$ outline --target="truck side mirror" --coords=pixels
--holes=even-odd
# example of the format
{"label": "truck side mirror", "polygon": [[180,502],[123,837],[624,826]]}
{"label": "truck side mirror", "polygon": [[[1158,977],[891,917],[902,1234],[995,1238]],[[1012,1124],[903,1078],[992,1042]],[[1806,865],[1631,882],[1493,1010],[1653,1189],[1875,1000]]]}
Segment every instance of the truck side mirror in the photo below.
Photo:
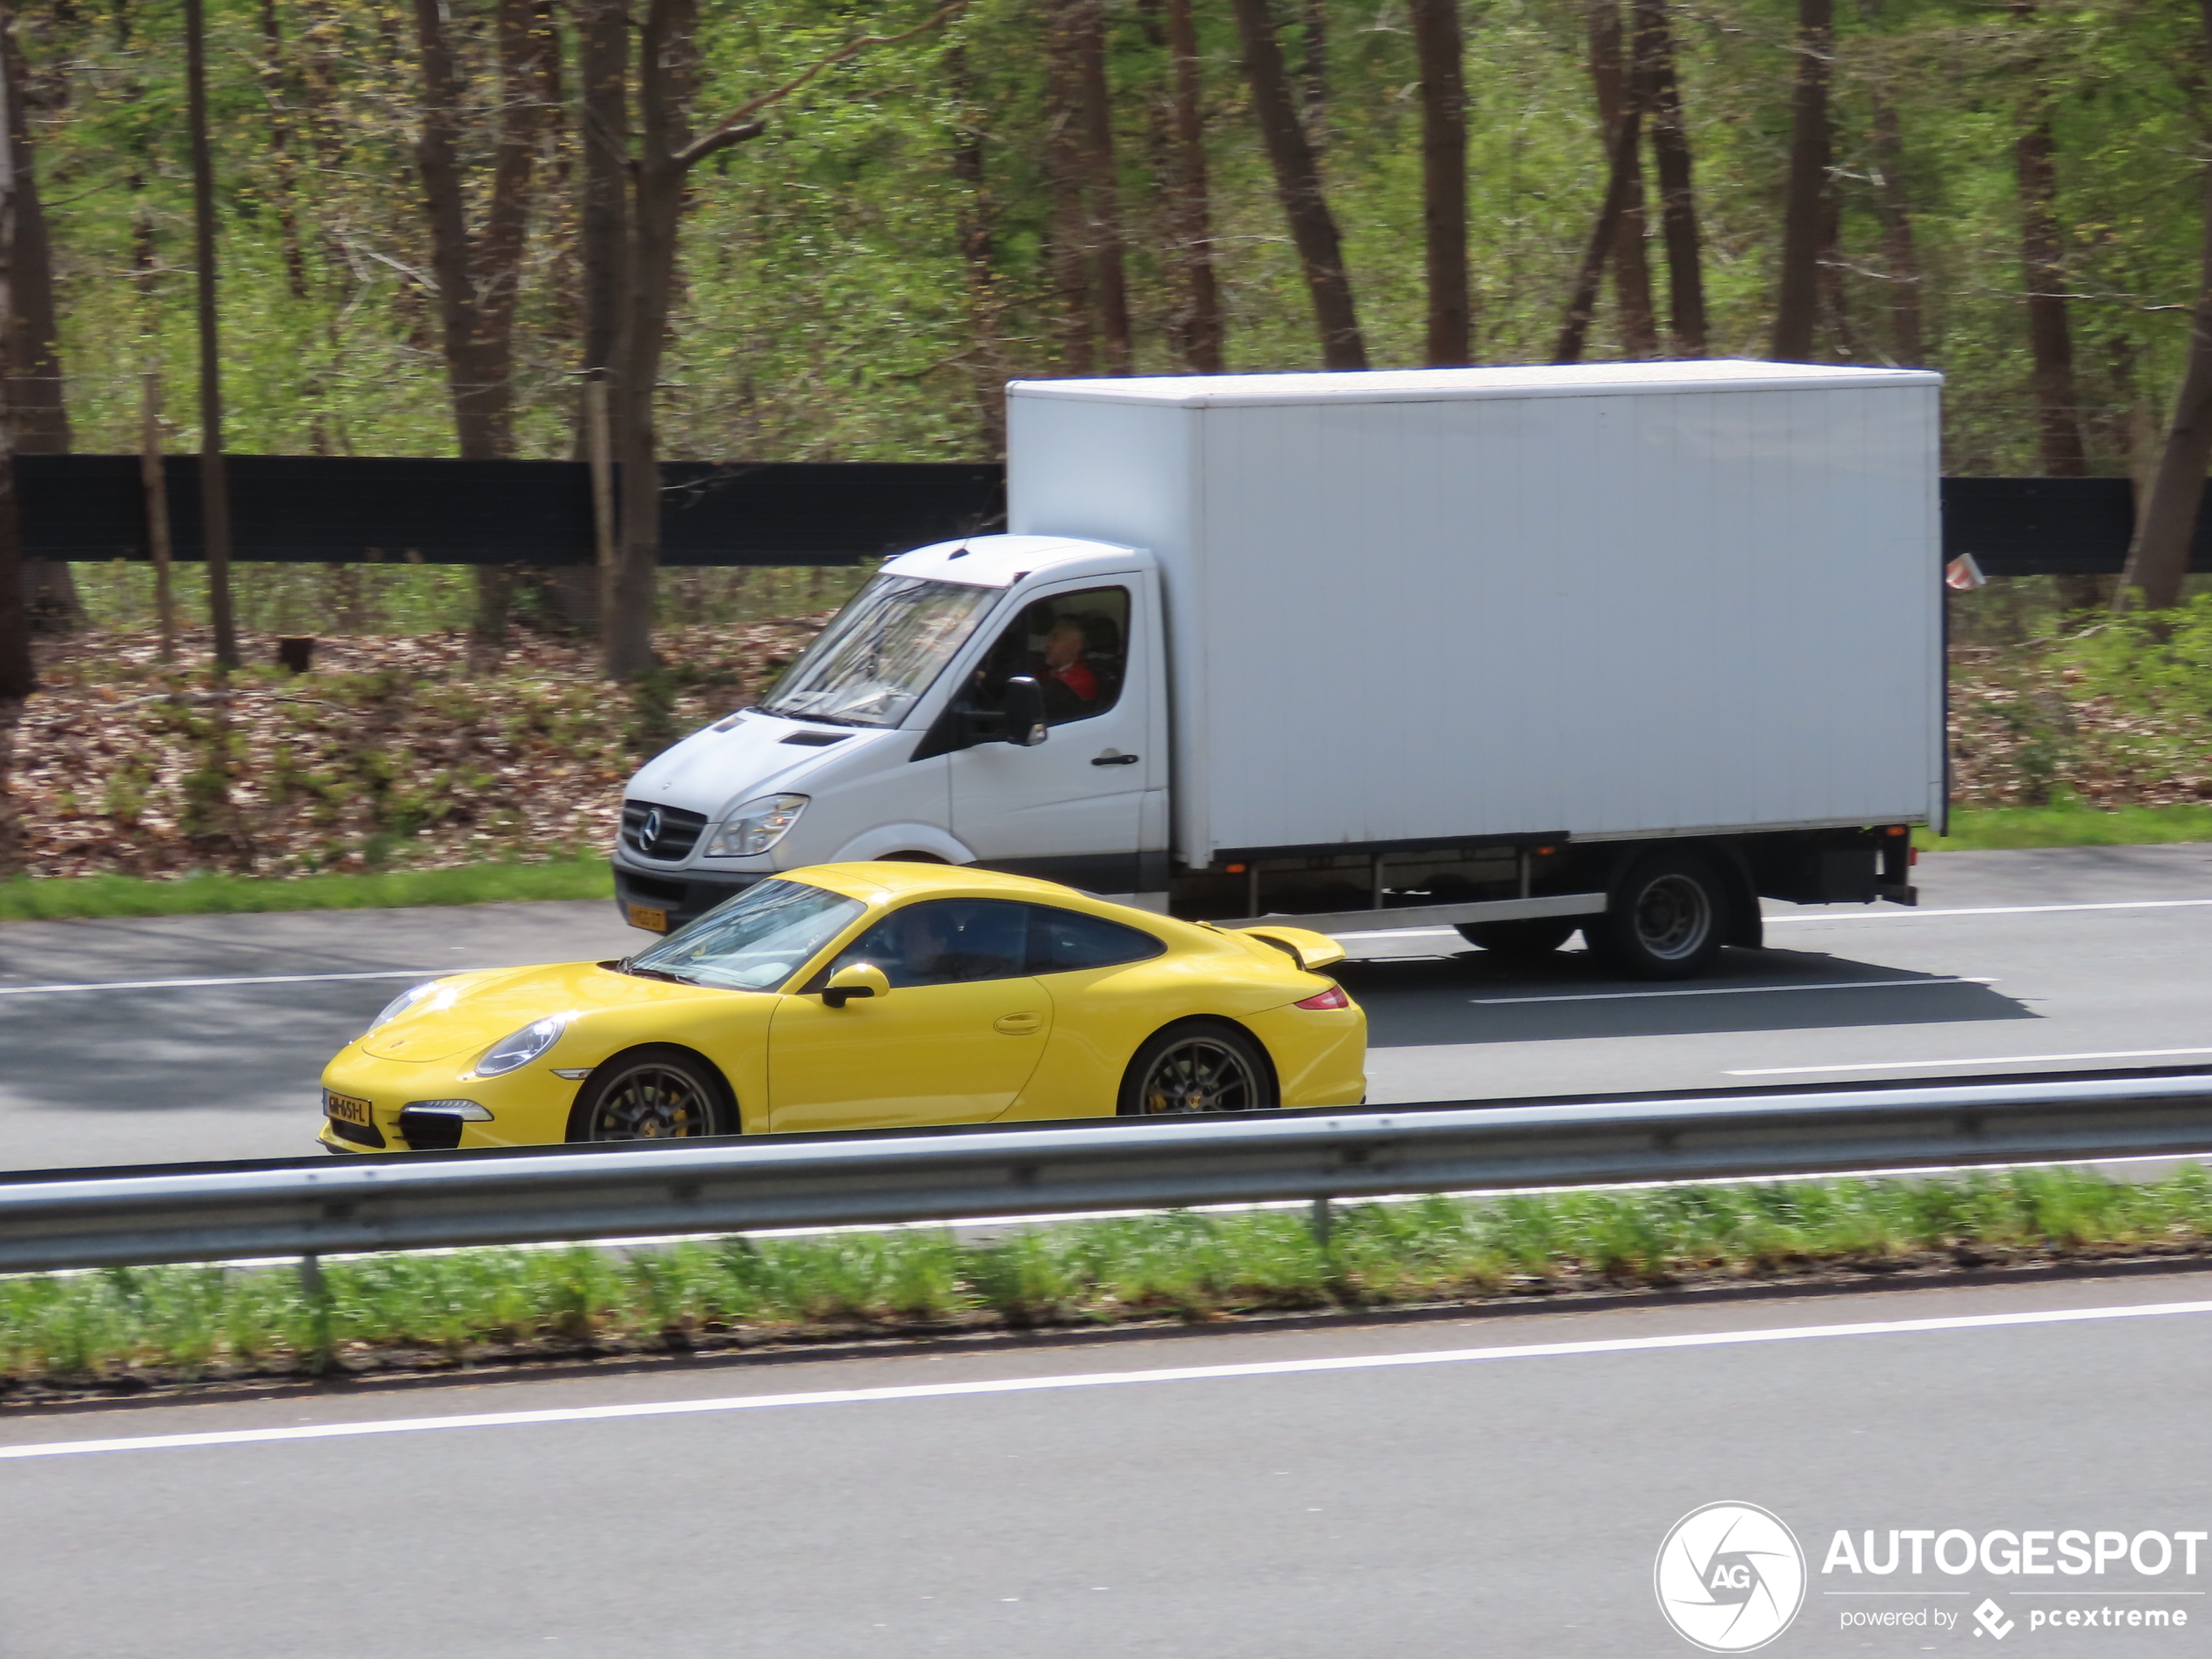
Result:
{"label": "truck side mirror", "polygon": [[1005,722],[1005,741],[1022,746],[1035,746],[1046,741],[1049,734],[1042,689],[1035,678],[1027,675],[1010,678],[1005,685],[1002,703]]}
{"label": "truck side mirror", "polygon": [[822,993],[825,1005],[833,1008],[843,1008],[850,1000],[857,998],[880,998],[888,995],[890,988],[887,978],[882,969],[872,963],[858,962],[839,968],[830,978]]}

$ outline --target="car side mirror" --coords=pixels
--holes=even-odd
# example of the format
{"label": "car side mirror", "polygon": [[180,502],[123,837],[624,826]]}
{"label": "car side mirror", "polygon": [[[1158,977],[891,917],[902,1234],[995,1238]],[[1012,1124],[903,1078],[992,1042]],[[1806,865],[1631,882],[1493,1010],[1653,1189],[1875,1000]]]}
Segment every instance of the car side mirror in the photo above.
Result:
{"label": "car side mirror", "polygon": [[887,995],[891,988],[884,970],[871,963],[859,961],[838,969],[830,978],[822,994],[826,1007],[842,1009],[850,1000],[857,998],[880,998]]}
{"label": "car side mirror", "polygon": [[1022,746],[1035,746],[1046,741],[1049,734],[1042,688],[1033,677],[1019,676],[1009,678],[1005,686],[1002,702],[1005,721],[1005,741]]}

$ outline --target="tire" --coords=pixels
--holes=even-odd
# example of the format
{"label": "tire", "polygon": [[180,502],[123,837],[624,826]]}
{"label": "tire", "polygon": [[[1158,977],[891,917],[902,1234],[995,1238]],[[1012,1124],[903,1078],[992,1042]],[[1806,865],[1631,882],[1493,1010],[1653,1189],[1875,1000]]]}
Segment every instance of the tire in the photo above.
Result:
{"label": "tire", "polygon": [[669,1045],[655,1045],[631,1049],[604,1062],[584,1084],[572,1109],[567,1139],[571,1143],[699,1138],[734,1132],[735,1117],[725,1083],[711,1066],[689,1050]]}
{"label": "tire", "polygon": [[1729,927],[1728,890],[1712,861],[1693,851],[1649,853],[1634,863],[1612,892],[1607,913],[1585,923],[1583,930],[1594,953],[1609,968],[1624,976],[1650,980],[1685,979],[1703,974],[1716,960]]}
{"label": "tire", "polygon": [[1165,1028],[1140,1047],[1125,1072],[1116,1109],[1121,1116],[1189,1115],[1275,1109],[1278,1103],[1272,1069],[1260,1045],[1244,1030],[1224,1021],[1192,1021]]}
{"label": "tire", "polygon": [[1457,930],[1467,941],[1491,954],[1517,960],[1538,960],[1561,948],[1582,923],[1579,918],[1534,919],[1457,925]]}

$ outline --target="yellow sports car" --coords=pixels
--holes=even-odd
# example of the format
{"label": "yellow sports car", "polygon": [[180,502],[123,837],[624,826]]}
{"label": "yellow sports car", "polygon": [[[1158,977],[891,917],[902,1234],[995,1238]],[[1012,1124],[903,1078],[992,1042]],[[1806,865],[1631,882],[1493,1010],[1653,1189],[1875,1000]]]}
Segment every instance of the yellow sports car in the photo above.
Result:
{"label": "yellow sports car", "polygon": [[1291,928],[1214,929],[1100,900],[1050,883],[956,867],[880,862],[819,866],[759,882],[643,953],[622,961],[471,972],[426,982],[402,994],[325,1069],[321,1142],[334,1152],[498,1146],[1356,1104],[1364,1098],[1365,1015],[1338,985],[1315,971],[1343,957],[1327,937]]}

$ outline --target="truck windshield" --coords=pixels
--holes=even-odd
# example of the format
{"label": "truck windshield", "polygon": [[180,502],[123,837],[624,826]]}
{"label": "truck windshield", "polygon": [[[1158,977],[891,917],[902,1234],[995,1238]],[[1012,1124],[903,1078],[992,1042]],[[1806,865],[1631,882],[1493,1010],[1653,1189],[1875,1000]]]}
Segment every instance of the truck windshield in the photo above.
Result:
{"label": "truck windshield", "polygon": [[999,589],[895,576],[879,576],[846,606],[780,681],[762,708],[767,713],[868,726],[894,727],[902,720],[1003,590]]}

